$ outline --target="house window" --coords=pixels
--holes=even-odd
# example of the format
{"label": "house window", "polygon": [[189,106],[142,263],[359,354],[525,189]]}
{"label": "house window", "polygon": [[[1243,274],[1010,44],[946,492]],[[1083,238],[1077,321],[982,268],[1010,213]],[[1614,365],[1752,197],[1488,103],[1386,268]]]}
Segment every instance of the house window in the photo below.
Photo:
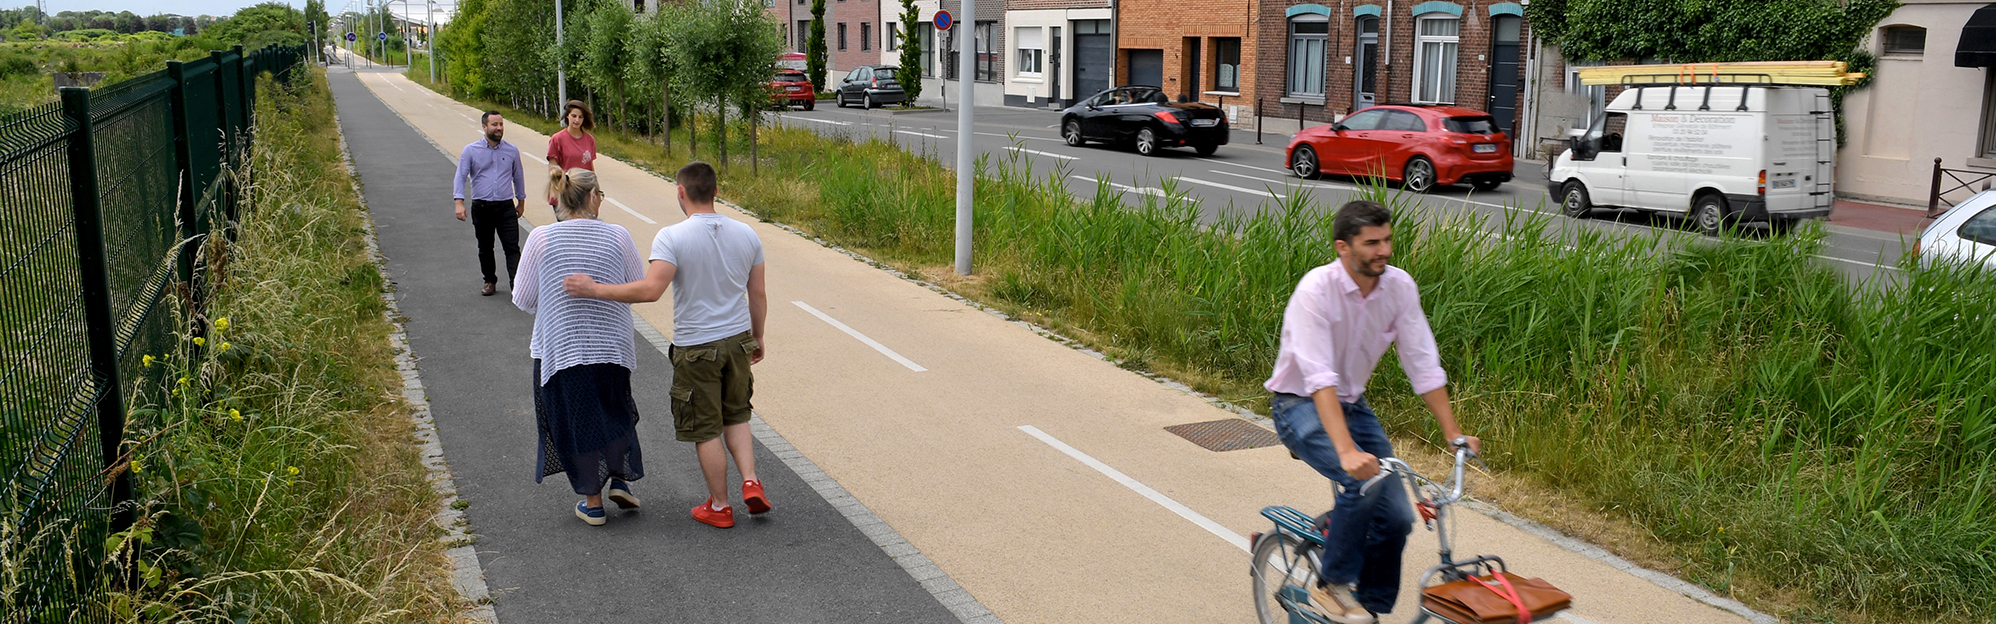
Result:
{"label": "house window", "polygon": [[1884,56],[1922,56],[1924,52],[1926,35],[1926,29],[1915,26],[1889,26],[1881,29]]}
{"label": "house window", "polygon": [[847,23],[837,23],[836,27],[837,39],[837,49],[842,51],[848,49],[847,27]]}
{"label": "house window", "polygon": [[1985,92],[1981,108],[1982,123],[1978,145],[1978,156],[1982,158],[1996,158],[1996,72],[1985,72]]}
{"label": "house window", "polygon": [[797,39],[796,50],[806,50],[808,47],[808,41],[811,20],[799,20],[795,31]]}
{"label": "house window", "polygon": [[860,23],[860,50],[867,51],[872,49],[871,43],[872,41],[872,27],[871,23]]}
{"label": "house window", "polygon": [[1453,17],[1419,19],[1416,47],[1415,101],[1421,103],[1454,103],[1455,92],[1460,20]]}
{"label": "house window", "polygon": [[985,82],[997,82],[996,65],[997,55],[994,51],[994,41],[995,21],[980,21],[976,24],[975,41],[976,51],[975,64],[975,80]]}
{"label": "house window", "polygon": [[934,29],[931,22],[918,22],[916,26],[916,32],[921,54],[921,69],[923,77],[935,77],[934,63],[935,59],[934,48]]}
{"label": "house window", "polygon": [[1042,76],[1044,51],[1042,40],[1042,29],[1036,26],[1015,28],[1015,40],[1017,48],[1017,72],[1019,76],[1037,77]]}
{"label": "house window", "polygon": [[1239,92],[1240,38],[1215,38],[1213,46],[1214,64],[1214,88],[1221,91]]}
{"label": "house window", "polygon": [[1293,96],[1322,98],[1325,93],[1324,85],[1326,53],[1329,25],[1327,16],[1311,13],[1302,13],[1290,19],[1287,72],[1288,78],[1287,92]]}
{"label": "house window", "polygon": [[898,23],[891,22],[886,24],[885,33],[885,49],[889,51],[895,51],[899,49],[899,32]]}

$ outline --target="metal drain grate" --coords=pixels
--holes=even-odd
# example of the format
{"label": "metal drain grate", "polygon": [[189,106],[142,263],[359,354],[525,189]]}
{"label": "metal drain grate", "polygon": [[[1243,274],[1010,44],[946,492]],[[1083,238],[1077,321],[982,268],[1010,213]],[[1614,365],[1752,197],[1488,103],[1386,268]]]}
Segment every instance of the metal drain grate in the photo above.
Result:
{"label": "metal drain grate", "polygon": [[1246,420],[1235,418],[1170,426],[1164,429],[1207,449],[1219,452],[1257,448],[1280,445],[1280,441],[1275,433]]}

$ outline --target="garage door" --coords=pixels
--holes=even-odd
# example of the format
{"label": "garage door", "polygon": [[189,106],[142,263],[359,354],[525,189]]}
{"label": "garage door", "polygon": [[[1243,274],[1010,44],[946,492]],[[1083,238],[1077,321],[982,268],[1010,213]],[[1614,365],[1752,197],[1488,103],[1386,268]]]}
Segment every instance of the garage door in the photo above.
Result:
{"label": "garage door", "polygon": [[1113,36],[1106,33],[1096,34],[1076,34],[1074,38],[1073,80],[1075,99],[1084,98],[1110,88],[1113,76]]}

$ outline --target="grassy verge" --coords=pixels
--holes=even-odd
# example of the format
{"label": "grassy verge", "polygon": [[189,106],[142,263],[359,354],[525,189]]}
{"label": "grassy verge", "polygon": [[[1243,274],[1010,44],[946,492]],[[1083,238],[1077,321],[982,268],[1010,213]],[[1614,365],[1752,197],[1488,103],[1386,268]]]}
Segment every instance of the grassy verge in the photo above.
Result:
{"label": "grassy verge", "polygon": [[139,386],[129,439],[140,440],[130,467],[144,504],[139,524],[111,545],[141,582],[108,593],[108,608],[123,621],[394,622],[454,621],[461,610],[433,517],[439,505],[412,439],[413,425],[398,398],[400,386],[380,292],[386,286],[365,248],[366,219],[340,151],[332,100],[322,72],[314,69],[310,83],[289,94],[269,81],[259,89],[254,184],[237,240],[216,276],[209,335],[196,348],[148,357],[148,365],[169,368],[164,387]]}
{"label": "grassy verge", "polygon": [[[1789,618],[1813,621],[1981,622],[1996,608],[1996,279],[1988,273],[1908,268],[1903,281],[1861,287],[1810,260],[1822,244],[1820,229],[1777,240],[1677,241],[1560,234],[1549,220],[1515,216],[1493,225],[1424,212],[1418,197],[1373,191],[1399,213],[1397,263],[1420,281],[1464,425],[1490,442],[1500,504]],[[759,175],[738,161],[722,177],[722,195],[772,220],[787,223],[946,285],[972,298],[1025,316],[1108,352],[1129,368],[1157,372],[1232,401],[1266,409],[1259,384],[1274,360],[1282,310],[1298,276],[1332,259],[1327,209],[1298,190],[1281,210],[1204,225],[1184,199],[1144,197],[1133,207],[1104,187],[1089,201],[1068,193],[1062,171],[1036,179],[1022,160],[984,161],[977,199],[978,277],[957,280],[949,273],[954,215],[952,172],[890,144],[827,138],[802,129],[763,129]],[[1397,435],[1432,443],[1437,433],[1391,362],[1382,365],[1369,394]],[[597,138],[603,154],[668,172],[690,158],[683,135],[669,152],[650,140],[603,132]],[[474,102],[544,133],[554,124],[520,111]]]}

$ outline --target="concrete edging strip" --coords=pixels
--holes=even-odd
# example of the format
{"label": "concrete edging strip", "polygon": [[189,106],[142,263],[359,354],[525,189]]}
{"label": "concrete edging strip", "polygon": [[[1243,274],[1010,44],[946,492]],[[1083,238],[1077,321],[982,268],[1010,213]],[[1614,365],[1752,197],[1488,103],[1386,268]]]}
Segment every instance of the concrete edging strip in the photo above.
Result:
{"label": "concrete edging strip", "polygon": [[[751,419],[751,430],[757,441],[761,443],[881,549],[941,604],[955,614],[963,624],[1003,624],[1002,620],[990,611],[903,537],[845,489],[756,415]],[[669,355],[670,339],[642,318],[633,314],[634,329],[661,353]]]}

